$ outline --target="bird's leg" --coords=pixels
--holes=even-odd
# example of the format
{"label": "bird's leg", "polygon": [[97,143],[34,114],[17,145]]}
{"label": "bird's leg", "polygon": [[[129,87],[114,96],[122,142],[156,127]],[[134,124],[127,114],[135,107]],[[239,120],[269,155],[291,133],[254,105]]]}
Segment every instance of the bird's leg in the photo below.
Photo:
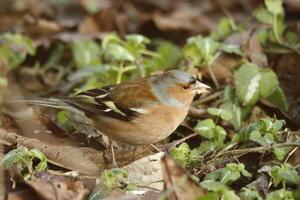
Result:
{"label": "bird's leg", "polygon": [[109,142],[111,157],[112,165],[114,168],[118,168],[117,162],[115,157],[114,146],[111,140]]}

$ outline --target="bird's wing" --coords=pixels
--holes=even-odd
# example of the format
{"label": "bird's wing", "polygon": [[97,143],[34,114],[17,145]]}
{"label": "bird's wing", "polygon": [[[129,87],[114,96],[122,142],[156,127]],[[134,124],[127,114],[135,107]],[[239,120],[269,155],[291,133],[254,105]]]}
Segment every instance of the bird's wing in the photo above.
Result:
{"label": "bird's wing", "polygon": [[146,114],[147,112],[145,106],[156,102],[156,98],[152,94],[146,79],[141,79],[137,81],[130,81],[126,83],[118,85],[107,86],[99,89],[93,89],[82,92],[78,94],[74,97],[69,99],[65,99],[64,101],[71,104],[76,107],[83,111],[88,115],[102,115],[113,118],[129,121],[142,114]]}

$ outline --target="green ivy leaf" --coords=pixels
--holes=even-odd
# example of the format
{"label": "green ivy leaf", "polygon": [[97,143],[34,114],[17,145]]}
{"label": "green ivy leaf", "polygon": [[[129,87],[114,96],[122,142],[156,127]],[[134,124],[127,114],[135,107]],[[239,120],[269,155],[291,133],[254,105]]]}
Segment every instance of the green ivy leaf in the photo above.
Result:
{"label": "green ivy leaf", "polygon": [[251,106],[255,104],[260,98],[266,98],[272,95],[279,87],[279,82],[277,77],[275,73],[270,69],[266,70],[260,69],[254,64],[250,63],[246,63],[239,67],[234,73],[236,89],[237,96],[241,103],[245,106]]}
{"label": "green ivy leaf", "polygon": [[272,24],[273,20],[273,17],[271,13],[269,12],[268,11],[264,6],[261,6],[257,8],[254,12],[255,13],[253,13],[257,20],[258,20],[263,23],[268,24]]}
{"label": "green ivy leaf", "polygon": [[223,192],[221,199],[224,200],[240,200],[240,199],[235,193],[233,190],[225,189]]}
{"label": "green ivy leaf", "polygon": [[284,111],[287,111],[288,109],[288,104],[285,96],[281,88],[279,87],[277,87],[275,91],[269,96],[268,95],[267,100]]}
{"label": "green ivy leaf", "polygon": [[183,51],[184,55],[187,60],[191,60],[194,65],[200,67],[205,67],[209,65],[214,61],[217,51],[220,46],[221,45],[217,42],[208,37],[204,38],[201,36],[195,36],[193,37],[192,37],[187,40],[187,44],[184,46]]}
{"label": "green ivy leaf", "polygon": [[33,158],[38,158],[39,160],[39,162],[38,165],[34,168],[39,172],[43,171],[47,169],[47,159],[45,155],[40,151],[37,149],[32,149],[30,150],[29,151],[29,155]]}
{"label": "green ivy leaf", "polygon": [[86,40],[88,41],[77,41],[73,42],[70,44],[73,55],[75,62],[76,67],[79,68],[87,67],[92,66],[97,66],[102,63],[101,62],[100,58],[101,56],[101,50],[98,44],[95,42],[91,40]]}
{"label": "green ivy leaf", "polygon": [[192,161],[191,154],[191,150],[188,144],[184,142],[185,143],[180,144],[178,147],[171,150],[170,155],[178,161],[181,165],[186,166],[192,163],[193,159]]}
{"label": "green ivy leaf", "polygon": [[[16,164],[17,165],[24,171],[23,177],[26,181],[32,177],[34,177],[34,173],[37,172],[43,171],[47,169],[47,159],[44,155],[43,153],[36,149],[34,149],[28,150],[28,149],[24,147],[12,150],[6,154],[2,160],[0,165],[2,169],[6,169]],[[37,159],[39,160],[38,164],[34,167],[33,166],[33,159]],[[33,168],[34,172],[31,172]]]}
{"label": "green ivy leaf", "polygon": [[206,175],[207,176],[203,179],[206,180],[211,180],[218,181],[224,184],[230,184],[234,182],[240,178],[242,173],[244,175],[242,176],[250,177],[251,175],[247,170],[246,172],[244,165],[242,164],[231,163],[227,164],[225,168],[219,169]]}
{"label": "green ivy leaf", "polygon": [[276,159],[281,160],[283,160],[285,157],[287,153],[284,148],[274,148],[273,152],[276,158]]}
{"label": "green ivy leaf", "polygon": [[224,183],[223,183],[216,181],[213,179],[209,179],[202,181],[200,184],[202,187],[210,191],[219,191],[227,187],[226,186]]}
{"label": "green ivy leaf", "polygon": [[150,39],[142,35],[136,34],[126,35],[126,41],[124,45],[125,48],[137,59],[143,54],[146,48],[146,45],[150,43]]}
{"label": "green ivy leaf", "polygon": [[249,139],[252,141],[256,142],[261,145],[263,146],[266,145],[275,143],[275,142],[274,138],[272,134],[267,133],[263,136],[261,135],[259,131],[254,131],[250,133],[250,135]]}
{"label": "green ivy leaf", "polygon": [[202,196],[196,199],[199,200],[219,200],[218,194],[213,192],[209,192],[207,193]]}
{"label": "green ivy leaf", "polygon": [[[255,17],[260,21],[266,24],[272,24],[272,32],[268,32],[270,31],[268,30],[263,31],[265,36],[265,40],[264,45],[266,41],[270,41],[274,43],[282,43],[282,36],[284,32],[285,28],[284,19],[284,10],[282,4],[282,0],[265,0],[265,6],[260,6],[254,13]],[[268,34],[271,33],[273,34]]]}
{"label": "green ivy leaf", "polygon": [[194,128],[195,132],[208,139],[210,139],[214,138],[214,132],[215,124],[212,119],[204,119],[206,120],[199,121],[195,127]]}
{"label": "green ivy leaf", "polygon": [[274,15],[282,15],[284,14],[284,10],[282,4],[283,3],[282,0],[265,0],[265,4],[268,11]]}
{"label": "green ivy leaf", "polygon": [[239,179],[241,176],[239,172],[237,171],[225,170],[221,171],[223,172],[222,177],[220,180],[220,182],[227,184],[231,184],[230,183],[235,181]]}
{"label": "green ivy leaf", "polygon": [[254,131],[252,131],[249,136],[249,140],[256,142],[258,142],[259,144],[261,137],[262,139],[262,136],[260,132],[256,130]]}
{"label": "green ivy leaf", "polygon": [[205,180],[200,183],[203,188],[205,188],[210,191],[214,191],[214,192],[219,194],[222,197],[219,199],[224,200],[237,200],[241,199],[234,193],[234,191],[228,189],[225,184],[214,180]]}
{"label": "green ivy leaf", "polygon": [[107,45],[114,44],[121,44],[122,41],[121,40],[119,36],[115,33],[111,33],[107,35],[102,39],[102,41],[101,45],[102,49],[105,49],[109,46]]}
{"label": "green ivy leaf", "polygon": [[279,137],[280,131],[283,127],[285,123],[283,120],[279,120],[275,119],[275,120],[268,118],[264,119],[261,119],[255,122],[240,130],[238,137],[240,142],[244,142],[251,141],[256,142],[261,145],[267,145],[279,142]]}
{"label": "green ivy leaf", "polygon": [[228,121],[232,119],[233,115],[232,113],[227,110],[220,108],[208,108],[207,111],[210,115],[217,116],[224,120]]}
{"label": "green ivy leaf", "polygon": [[249,63],[247,63],[242,65],[239,69],[234,72],[234,74],[236,89],[237,96],[244,106],[253,105],[258,101],[260,93],[260,85],[261,75],[259,71],[259,69],[255,64]]}
{"label": "green ivy leaf", "polygon": [[222,40],[224,39],[237,29],[233,18],[225,17],[219,21],[217,28],[217,30],[211,33],[210,37],[215,40]]}
{"label": "green ivy leaf", "polygon": [[131,34],[126,36],[126,40],[127,40],[138,45],[143,45],[141,44],[145,45],[150,43],[150,39],[142,35],[138,34]]}
{"label": "green ivy leaf", "polygon": [[229,54],[235,54],[240,56],[244,56],[244,54],[238,45],[228,44],[223,44],[220,46],[220,50],[221,50]]}
{"label": "green ivy leaf", "polygon": [[195,148],[191,151],[191,157],[196,159],[200,159],[198,158],[205,153],[213,151],[217,148],[217,146],[216,142],[212,141],[205,141],[201,142],[200,146],[199,146]]}
{"label": "green ivy leaf", "polygon": [[125,183],[128,183],[128,173],[126,170],[119,168],[115,168],[107,170],[106,170],[101,173],[101,180],[103,184],[110,188],[116,187],[120,187],[121,186]]}
{"label": "green ivy leaf", "polygon": [[195,127],[194,128],[195,132],[204,137],[214,142],[214,145],[217,147],[221,147],[224,143],[227,133],[226,133],[225,129],[220,126],[215,125],[212,119],[205,119],[205,120],[199,121]]}
{"label": "green ivy leaf", "polygon": [[214,133],[215,133],[214,139],[215,143],[218,147],[221,147],[223,145],[227,134],[225,129],[224,128],[220,126],[216,126],[215,129]]}
{"label": "green ivy leaf", "polygon": [[242,188],[242,189],[239,196],[241,197],[241,200],[263,200],[263,199],[256,190],[249,188],[245,188],[246,187]]}
{"label": "green ivy leaf", "polygon": [[279,83],[277,77],[277,76],[273,71],[268,69],[261,72],[260,91],[261,96],[265,98],[270,96],[273,92],[274,93],[277,88],[279,88]]}
{"label": "green ivy leaf", "polygon": [[112,188],[122,187],[126,185],[130,184],[128,178],[128,173],[126,170],[119,168],[112,168],[114,169],[105,170],[101,173],[100,182],[94,189],[90,195],[89,196],[89,200],[98,200],[108,196],[111,192],[114,189]]}
{"label": "green ivy leaf", "polygon": [[33,40],[26,36],[24,36],[20,34],[4,33],[4,34],[0,35],[0,39],[1,43],[0,44],[0,60],[4,60],[3,61],[7,67],[11,68],[11,69],[16,67],[26,60],[27,55],[34,55],[36,52],[36,46]]}
{"label": "green ivy leaf", "polygon": [[223,109],[232,114],[232,118],[229,121],[234,127],[236,131],[239,127],[240,129],[242,118],[242,109],[237,99],[236,98],[233,88],[229,85],[227,85],[224,91],[223,102],[220,107],[222,109]]}
{"label": "green ivy leaf", "polygon": [[17,51],[15,52],[22,52],[27,53],[30,55],[34,55],[36,52],[36,46],[33,40],[30,38],[26,36],[19,34],[3,33],[5,34],[1,35],[1,39],[2,39],[4,44],[10,44],[13,49]]}
{"label": "green ivy leaf", "polygon": [[10,151],[6,154],[5,155],[1,162],[1,167],[2,169],[6,169],[13,165],[14,164],[19,162],[24,156],[25,155],[23,151],[20,151],[20,149],[14,149]]}
{"label": "green ivy leaf", "polygon": [[106,55],[106,59],[107,58],[118,61],[134,61],[135,59],[133,55],[124,47],[118,44],[109,44],[104,50],[104,54]]}
{"label": "green ivy leaf", "polygon": [[266,198],[266,200],[294,200],[293,195],[293,193],[289,191],[284,190],[286,189],[282,189],[280,190],[274,191],[268,194]]}
{"label": "green ivy leaf", "polygon": [[280,182],[296,184],[298,183],[298,173],[294,168],[294,167],[289,164],[283,164],[281,167],[277,166],[272,167],[272,169],[270,175],[272,176],[275,188],[279,183],[282,183]]}

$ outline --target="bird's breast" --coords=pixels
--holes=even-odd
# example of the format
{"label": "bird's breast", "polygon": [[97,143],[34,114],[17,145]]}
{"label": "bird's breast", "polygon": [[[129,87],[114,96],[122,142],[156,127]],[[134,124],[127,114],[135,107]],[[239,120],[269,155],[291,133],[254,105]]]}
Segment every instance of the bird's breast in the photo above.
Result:
{"label": "bird's breast", "polygon": [[135,145],[149,144],[158,142],[164,139],[172,133],[179,125],[183,121],[186,116],[188,111],[188,107],[178,108],[158,105],[154,105],[147,109],[144,109],[145,113],[138,116],[131,121],[124,121],[107,117],[103,117],[99,118],[95,124],[98,129],[113,140],[114,140],[120,143]]}

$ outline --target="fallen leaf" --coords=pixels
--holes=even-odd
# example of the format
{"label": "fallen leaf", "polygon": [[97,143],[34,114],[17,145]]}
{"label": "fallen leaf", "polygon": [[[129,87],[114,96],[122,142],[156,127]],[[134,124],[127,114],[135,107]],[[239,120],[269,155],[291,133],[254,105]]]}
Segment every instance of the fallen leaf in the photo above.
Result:
{"label": "fallen leaf", "polygon": [[81,200],[86,199],[87,195],[88,195],[89,191],[83,183],[83,182],[76,180],[73,178],[61,176],[45,173],[41,173],[37,178],[37,180],[31,181],[27,181],[26,184],[32,188],[35,192],[37,194],[43,199],[48,200],[70,200],[68,199],[77,200]]}
{"label": "fallen leaf", "polygon": [[166,192],[171,194],[168,197],[169,200],[193,200],[204,195],[205,194],[205,190],[193,180],[183,168],[179,166],[173,158],[166,156],[164,157],[163,157],[161,162],[162,164],[164,177],[166,188]]}

